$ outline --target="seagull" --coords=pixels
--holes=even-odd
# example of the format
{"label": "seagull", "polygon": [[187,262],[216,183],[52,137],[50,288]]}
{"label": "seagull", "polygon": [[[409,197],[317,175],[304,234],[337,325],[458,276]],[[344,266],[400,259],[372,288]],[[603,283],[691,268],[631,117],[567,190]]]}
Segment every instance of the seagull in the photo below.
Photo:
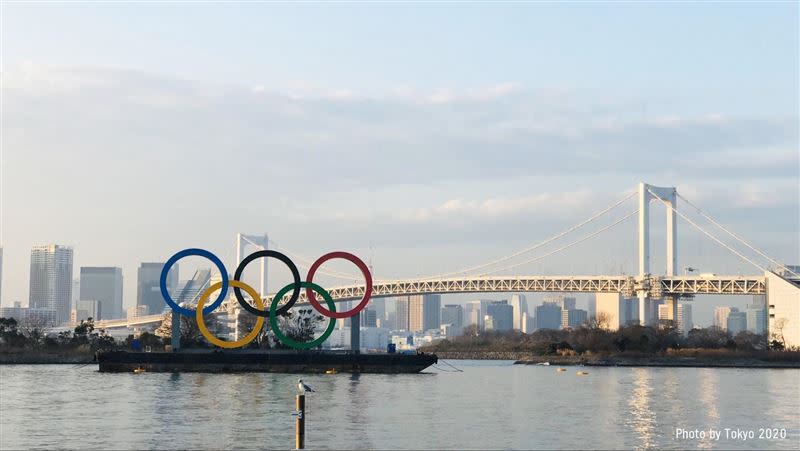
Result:
{"label": "seagull", "polygon": [[304,392],[315,392],[315,390],[307,384],[303,383],[302,379],[298,379],[298,383],[297,386],[299,391]]}

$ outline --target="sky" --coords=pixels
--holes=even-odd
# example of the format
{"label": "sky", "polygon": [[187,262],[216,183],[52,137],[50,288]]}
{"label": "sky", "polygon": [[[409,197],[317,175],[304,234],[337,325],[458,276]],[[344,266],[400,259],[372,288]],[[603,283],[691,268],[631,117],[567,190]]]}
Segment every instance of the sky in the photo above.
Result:
{"label": "sky", "polygon": [[[2,131],[0,239],[4,248],[2,304],[27,303],[30,247],[55,242],[75,247],[75,277],[80,266],[122,266],[126,307],[136,303],[136,266],[143,261],[162,261],[184,247],[202,247],[217,253],[233,273],[235,233],[266,233],[282,247],[311,261],[327,251],[345,249],[372,261],[377,278],[411,277],[447,272],[493,260],[550,237],[624,197],[640,181],[677,188],[687,198],[778,261],[800,264],[799,20],[797,3],[536,3],[404,4],[2,3]],[[631,219],[594,239],[510,272],[525,274],[612,274],[636,272],[636,224]],[[721,274],[759,274],[759,270],[716,245],[679,219],[679,264]],[[663,208],[653,205],[653,272],[663,271]],[[708,324],[714,305],[745,305],[749,299],[704,297],[695,301],[695,322]],[[195,257],[181,262],[182,279],[206,263]],[[607,225],[637,208],[630,201],[604,219]],[[287,281],[288,271],[271,264],[271,286]],[[463,302],[471,296],[448,296],[443,302]],[[357,273],[344,263],[331,268]]]}

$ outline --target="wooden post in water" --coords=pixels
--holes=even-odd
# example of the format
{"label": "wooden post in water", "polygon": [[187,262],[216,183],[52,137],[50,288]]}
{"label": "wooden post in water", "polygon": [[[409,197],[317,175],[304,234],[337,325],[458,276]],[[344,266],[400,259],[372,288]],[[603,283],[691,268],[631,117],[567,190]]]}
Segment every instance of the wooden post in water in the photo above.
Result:
{"label": "wooden post in water", "polygon": [[298,394],[296,398],[296,449],[304,449],[305,427],[305,394]]}

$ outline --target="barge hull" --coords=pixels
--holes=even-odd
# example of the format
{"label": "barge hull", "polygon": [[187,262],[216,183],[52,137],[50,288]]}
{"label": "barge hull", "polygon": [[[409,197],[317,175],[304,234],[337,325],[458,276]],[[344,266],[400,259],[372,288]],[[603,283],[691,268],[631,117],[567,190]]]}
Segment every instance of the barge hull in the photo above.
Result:
{"label": "barge hull", "polygon": [[201,372],[224,373],[250,372],[299,373],[323,373],[330,372],[353,373],[418,373],[437,362],[438,358],[432,354],[405,355],[401,354],[363,354],[312,352],[308,353],[258,352],[223,352],[219,351],[201,352],[158,352],[154,353],[138,352],[113,351],[98,353],[99,372]]}

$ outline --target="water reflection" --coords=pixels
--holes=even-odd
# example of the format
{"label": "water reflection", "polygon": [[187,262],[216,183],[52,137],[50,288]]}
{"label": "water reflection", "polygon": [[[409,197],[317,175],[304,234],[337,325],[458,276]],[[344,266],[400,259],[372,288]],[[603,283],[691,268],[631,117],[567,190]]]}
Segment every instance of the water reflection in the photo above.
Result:
{"label": "water reflection", "polygon": [[648,449],[655,447],[654,436],[654,430],[656,423],[655,413],[651,409],[652,396],[653,388],[651,384],[650,372],[651,370],[643,368],[633,369],[633,388],[628,402],[631,417],[627,424],[635,431],[638,438],[638,444],[637,449]]}
{"label": "water reflection", "polygon": [[[717,375],[719,371],[711,368],[704,368],[699,370],[699,397],[701,408],[706,414],[705,424],[706,429],[713,428],[719,430],[720,416],[717,407],[718,401],[717,397],[718,381]],[[706,434],[705,438],[701,439],[698,445],[699,448],[706,449],[710,448],[717,443],[710,438],[710,434]]]}

